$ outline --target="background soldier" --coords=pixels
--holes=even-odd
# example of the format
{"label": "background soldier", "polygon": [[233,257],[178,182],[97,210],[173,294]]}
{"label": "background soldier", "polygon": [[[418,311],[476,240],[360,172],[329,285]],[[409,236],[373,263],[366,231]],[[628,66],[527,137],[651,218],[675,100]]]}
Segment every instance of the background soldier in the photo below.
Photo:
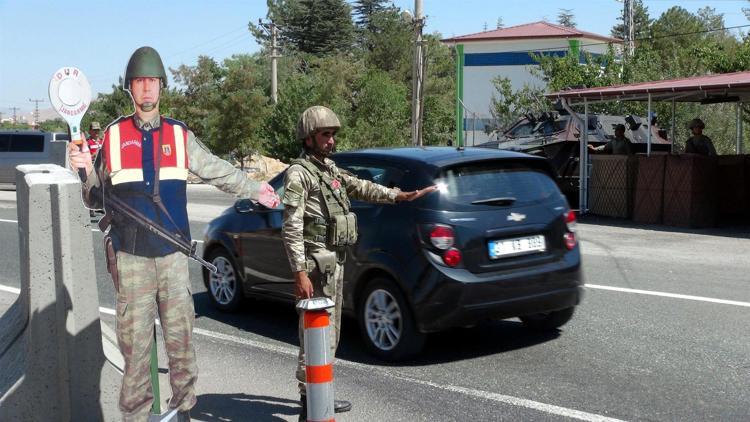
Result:
{"label": "background soldier", "polygon": [[694,153],[709,156],[713,156],[717,155],[716,151],[711,139],[702,133],[705,128],[705,124],[701,119],[695,118],[689,122],[688,127],[692,132],[693,135],[686,142],[685,153]]}
{"label": "background soldier", "polygon": [[99,122],[94,121],[90,123],[89,133],[89,137],[87,140],[88,147],[91,154],[94,159],[101,145],[102,141],[100,137],[100,132],[101,128]]}
{"label": "background soldier", "polygon": [[606,154],[621,155],[631,155],[635,153],[633,145],[625,136],[625,124],[617,124],[614,129],[615,135],[614,139],[603,145],[596,147],[588,145],[589,150],[593,152],[602,152]]}
{"label": "background soldier", "polygon": [[[352,212],[349,198],[370,202],[385,203],[414,200],[437,189],[435,185],[422,190],[403,192],[396,188],[390,189],[375,183],[359,179],[347,172],[338,169],[334,162],[328,158],[333,151],[336,131],[340,128],[340,121],[334,112],[324,106],[313,106],[303,112],[297,126],[297,138],[302,141],[304,151],[299,159],[293,160],[285,175],[283,201],[285,206],[282,233],[286,250],[295,279],[295,287],[298,300],[313,297],[327,297],[335,301],[335,307],[330,310],[332,325],[330,340],[331,356],[335,355],[339,337],[343,296],[343,265],[346,246],[353,245],[357,240],[356,217]],[[302,410],[300,420],[306,419],[304,342],[304,327],[300,312],[299,332],[300,346],[296,376],[301,397]],[[335,409],[337,413],[351,410],[350,402],[335,400]]]}
{"label": "background soldier", "polygon": [[[189,171],[224,191],[251,198],[269,207],[278,206],[278,198],[269,184],[250,181],[243,172],[211,154],[183,123],[159,115],[160,90],[166,86],[167,79],[162,62],[157,52],[152,47],[141,47],[133,53],[127,66],[124,83],[133,100],[135,111],[133,115],[119,118],[105,130],[102,148],[94,166],[88,147],[80,152],[74,144],[69,145],[71,167],[85,169],[88,176],[82,187],[86,206],[94,207],[106,206],[106,197],[113,195],[176,235],[190,242],[190,234],[186,203],[186,180]],[[179,409],[178,418],[180,422],[190,420],[189,411],[196,403],[195,386],[197,370],[192,339],[194,312],[188,269],[188,258],[170,243],[119,215],[113,214],[108,235],[117,263],[112,273],[117,289],[117,334],[119,347],[125,360],[125,367],[119,403],[125,421],[146,421],[153,401],[149,371],[151,344],[156,314],[160,318],[168,361],[172,396],[169,402],[169,409]]]}

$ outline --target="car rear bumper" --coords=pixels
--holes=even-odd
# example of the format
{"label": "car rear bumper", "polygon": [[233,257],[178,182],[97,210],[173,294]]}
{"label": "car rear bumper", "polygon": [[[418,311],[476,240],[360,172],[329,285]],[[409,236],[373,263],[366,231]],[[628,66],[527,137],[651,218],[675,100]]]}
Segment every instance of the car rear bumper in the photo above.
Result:
{"label": "car rear bumper", "polygon": [[482,320],[494,318],[507,318],[565,309],[579,304],[583,295],[583,277],[581,272],[579,255],[575,252],[561,261],[522,271],[515,270],[508,273],[492,273],[477,275],[463,269],[451,269],[434,267],[423,284],[433,286],[429,291],[415,292],[415,297],[422,297],[414,303],[414,308],[419,329],[423,332],[439,331],[451,327],[472,325]]}

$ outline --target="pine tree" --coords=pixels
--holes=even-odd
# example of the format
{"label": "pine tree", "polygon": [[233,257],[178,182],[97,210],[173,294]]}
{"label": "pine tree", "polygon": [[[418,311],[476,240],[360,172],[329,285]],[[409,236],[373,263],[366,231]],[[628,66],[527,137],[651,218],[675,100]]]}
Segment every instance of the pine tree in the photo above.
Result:
{"label": "pine tree", "polygon": [[[633,11],[634,33],[635,40],[648,37],[650,25],[654,22],[649,16],[648,7],[644,5],[642,0],[633,0]],[[620,22],[611,29],[611,35],[616,38],[625,39],[625,27],[623,23],[623,17],[622,14],[616,19]]]}
{"label": "pine tree", "polygon": [[[282,48],[323,56],[349,50],[352,46],[354,41],[354,27],[351,15],[351,8],[345,0],[268,0],[269,9],[268,16],[277,25]],[[249,23],[250,30],[260,43],[267,44],[267,37],[255,24]]]}
{"label": "pine tree", "polygon": [[387,0],[358,0],[354,2],[353,10],[353,14],[356,18],[355,23],[358,29],[363,30],[369,30],[371,25],[373,15],[377,13],[385,10],[388,8],[387,4]]}
{"label": "pine tree", "polygon": [[572,13],[572,9],[559,9],[558,18],[558,23],[566,27],[574,28],[576,25],[574,14]]}

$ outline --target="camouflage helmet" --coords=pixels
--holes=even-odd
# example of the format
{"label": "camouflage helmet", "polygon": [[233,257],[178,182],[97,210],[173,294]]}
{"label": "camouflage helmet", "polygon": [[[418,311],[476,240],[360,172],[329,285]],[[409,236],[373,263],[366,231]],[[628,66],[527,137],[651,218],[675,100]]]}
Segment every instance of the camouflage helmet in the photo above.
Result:
{"label": "camouflage helmet", "polygon": [[91,122],[89,130],[101,130],[101,127],[99,122],[94,121],[92,122]]}
{"label": "camouflage helmet", "polygon": [[145,46],[137,49],[131,56],[128,63],[125,74],[125,86],[129,88],[131,79],[142,77],[153,77],[160,78],[162,82],[162,86],[166,87],[167,83],[167,79],[164,67],[161,59],[157,51],[151,47]]}
{"label": "camouflage helmet", "polygon": [[312,106],[305,110],[300,117],[297,126],[297,140],[304,140],[315,133],[317,130],[325,128],[332,128],[339,129],[341,126],[340,122],[336,114],[328,108],[323,106]]}
{"label": "camouflage helmet", "polygon": [[700,128],[701,129],[705,129],[705,125],[703,121],[699,118],[695,118],[690,121],[688,125],[688,129],[692,129],[696,127]]}

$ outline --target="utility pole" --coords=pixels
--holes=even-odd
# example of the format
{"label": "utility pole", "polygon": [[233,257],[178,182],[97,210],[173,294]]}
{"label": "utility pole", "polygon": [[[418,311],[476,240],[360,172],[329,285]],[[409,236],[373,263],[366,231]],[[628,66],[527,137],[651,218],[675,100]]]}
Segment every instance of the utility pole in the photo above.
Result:
{"label": "utility pole", "polygon": [[415,0],[415,5],[413,21],[415,36],[415,52],[413,66],[412,116],[412,141],[414,145],[422,146],[422,101],[421,96],[424,80],[424,56],[423,51],[424,45],[422,35],[424,24],[424,19],[422,13],[422,0]]}
{"label": "utility pole", "polygon": [[271,97],[274,104],[278,104],[277,87],[277,59],[281,57],[278,53],[277,48],[277,40],[278,28],[272,20],[267,23],[263,23],[259,18],[259,26],[260,26],[266,29],[271,38],[271,51],[270,55],[271,61]]}
{"label": "utility pole", "polygon": [[20,108],[16,107],[11,107],[9,108],[13,113],[13,123],[14,125],[17,124],[17,116],[16,114],[19,109],[20,111]]}
{"label": "utility pole", "polygon": [[39,103],[43,103],[45,99],[29,99],[30,102],[34,102],[35,104],[34,119],[34,126],[38,125],[39,121]]}
{"label": "utility pole", "polygon": [[625,51],[627,56],[631,58],[634,53],[634,15],[633,0],[623,0],[623,18],[625,45],[626,50]]}

